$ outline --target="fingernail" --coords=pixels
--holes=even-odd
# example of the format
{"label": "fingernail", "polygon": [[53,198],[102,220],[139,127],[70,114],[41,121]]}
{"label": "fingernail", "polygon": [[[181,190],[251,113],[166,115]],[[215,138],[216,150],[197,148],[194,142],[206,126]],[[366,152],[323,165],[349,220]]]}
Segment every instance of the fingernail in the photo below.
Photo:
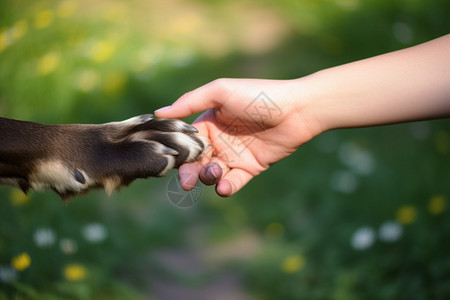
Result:
{"label": "fingernail", "polygon": [[218,164],[214,163],[211,163],[206,172],[206,176],[210,178],[209,179],[213,180],[217,180],[221,178],[223,173],[222,169],[221,168]]}
{"label": "fingernail", "polygon": [[154,112],[156,113],[163,112],[171,109],[172,106],[170,105],[171,106],[166,106],[159,109]]}
{"label": "fingernail", "polygon": [[218,164],[213,162],[209,162],[204,166],[200,172],[200,177],[203,183],[207,185],[217,184],[218,180],[222,177],[223,172],[221,168]]}
{"label": "fingernail", "polygon": [[222,180],[217,184],[216,189],[217,194],[222,197],[227,197],[231,195],[232,193],[232,187],[229,181],[227,180]]}
{"label": "fingernail", "polygon": [[179,177],[182,188],[187,191],[192,190],[196,185],[197,181],[195,177],[191,174],[187,173],[179,173]]}
{"label": "fingernail", "polygon": [[215,172],[213,167],[212,166],[208,168],[206,172],[206,176],[209,177],[207,178],[213,180],[217,178],[217,176],[216,172]]}

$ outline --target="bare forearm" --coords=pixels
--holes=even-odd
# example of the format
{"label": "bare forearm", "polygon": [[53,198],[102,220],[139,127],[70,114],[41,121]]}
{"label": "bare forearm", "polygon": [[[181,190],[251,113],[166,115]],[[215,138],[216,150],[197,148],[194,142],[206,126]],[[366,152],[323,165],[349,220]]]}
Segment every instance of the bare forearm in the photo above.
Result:
{"label": "bare forearm", "polygon": [[450,117],[450,34],[438,39],[413,47],[318,72],[307,77],[300,79],[300,87],[304,87],[302,99],[308,99],[306,104],[308,114],[314,119],[312,130],[317,134],[331,129],[370,126],[418,120]]}

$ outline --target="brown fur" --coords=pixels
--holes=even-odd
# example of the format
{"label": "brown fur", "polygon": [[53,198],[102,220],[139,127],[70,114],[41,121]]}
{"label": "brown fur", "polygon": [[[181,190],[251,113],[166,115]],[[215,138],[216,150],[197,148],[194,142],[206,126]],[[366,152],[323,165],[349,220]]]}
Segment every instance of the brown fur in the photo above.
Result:
{"label": "brown fur", "polygon": [[63,198],[86,192],[94,188],[103,188],[109,193],[123,185],[127,185],[137,178],[145,178],[151,176],[164,176],[170,168],[175,168],[183,163],[197,159],[208,144],[202,139],[194,135],[196,129],[182,121],[169,119],[155,119],[149,114],[122,121],[95,125],[81,124],[59,125],[45,125],[37,123],[0,118],[0,183],[18,186],[26,193],[30,188],[39,190],[47,188],[51,188]]}

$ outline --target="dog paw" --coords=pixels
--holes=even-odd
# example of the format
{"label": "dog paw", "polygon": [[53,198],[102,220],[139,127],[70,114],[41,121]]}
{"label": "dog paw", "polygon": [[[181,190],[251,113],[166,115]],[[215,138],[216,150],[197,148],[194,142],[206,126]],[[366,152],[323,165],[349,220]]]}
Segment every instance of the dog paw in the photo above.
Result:
{"label": "dog paw", "polygon": [[[120,122],[107,123],[105,127],[114,127],[107,130],[112,133],[107,138],[115,144],[120,145],[124,154],[134,155],[128,151],[127,147],[133,145],[136,152],[134,154],[139,162],[138,156],[141,150],[147,152],[147,162],[153,165],[150,176],[164,176],[171,168],[178,168],[182,163],[196,161],[208,144],[205,138],[194,135],[198,132],[196,128],[182,121],[175,119],[161,119],[153,118],[152,115],[143,115]],[[115,133],[116,129],[119,132]]]}
{"label": "dog paw", "polygon": [[195,135],[197,131],[194,127],[182,121],[174,119],[160,119],[154,118],[150,115],[141,115],[124,121],[95,125],[58,125],[59,139],[52,155],[45,159],[35,163],[35,167],[29,178],[30,186],[35,189],[51,188],[63,198],[86,192],[94,188],[103,188],[109,193],[123,185],[127,185],[137,178],[158,177],[166,175],[170,169],[177,168],[184,163],[197,160],[208,145],[205,138]]}

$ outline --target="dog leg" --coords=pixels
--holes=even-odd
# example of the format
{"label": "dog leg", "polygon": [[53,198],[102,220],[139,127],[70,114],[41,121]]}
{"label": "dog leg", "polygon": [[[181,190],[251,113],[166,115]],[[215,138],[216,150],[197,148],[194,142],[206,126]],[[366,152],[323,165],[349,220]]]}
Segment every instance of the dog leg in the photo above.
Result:
{"label": "dog leg", "polygon": [[49,125],[0,118],[0,183],[16,185],[26,192],[29,188],[40,190],[48,188],[52,189],[64,198],[89,191],[94,188],[103,188],[109,193],[123,185],[127,185],[137,178],[146,178],[152,176],[164,176],[170,169],[179,167],[183,163],[197,160],[208,144],[203,138],[195,135],[197,131],[194,127],[179,120],[169,119],[156,119],[149,115],[143,115],[123,121],[94,125],[87,124]]}

